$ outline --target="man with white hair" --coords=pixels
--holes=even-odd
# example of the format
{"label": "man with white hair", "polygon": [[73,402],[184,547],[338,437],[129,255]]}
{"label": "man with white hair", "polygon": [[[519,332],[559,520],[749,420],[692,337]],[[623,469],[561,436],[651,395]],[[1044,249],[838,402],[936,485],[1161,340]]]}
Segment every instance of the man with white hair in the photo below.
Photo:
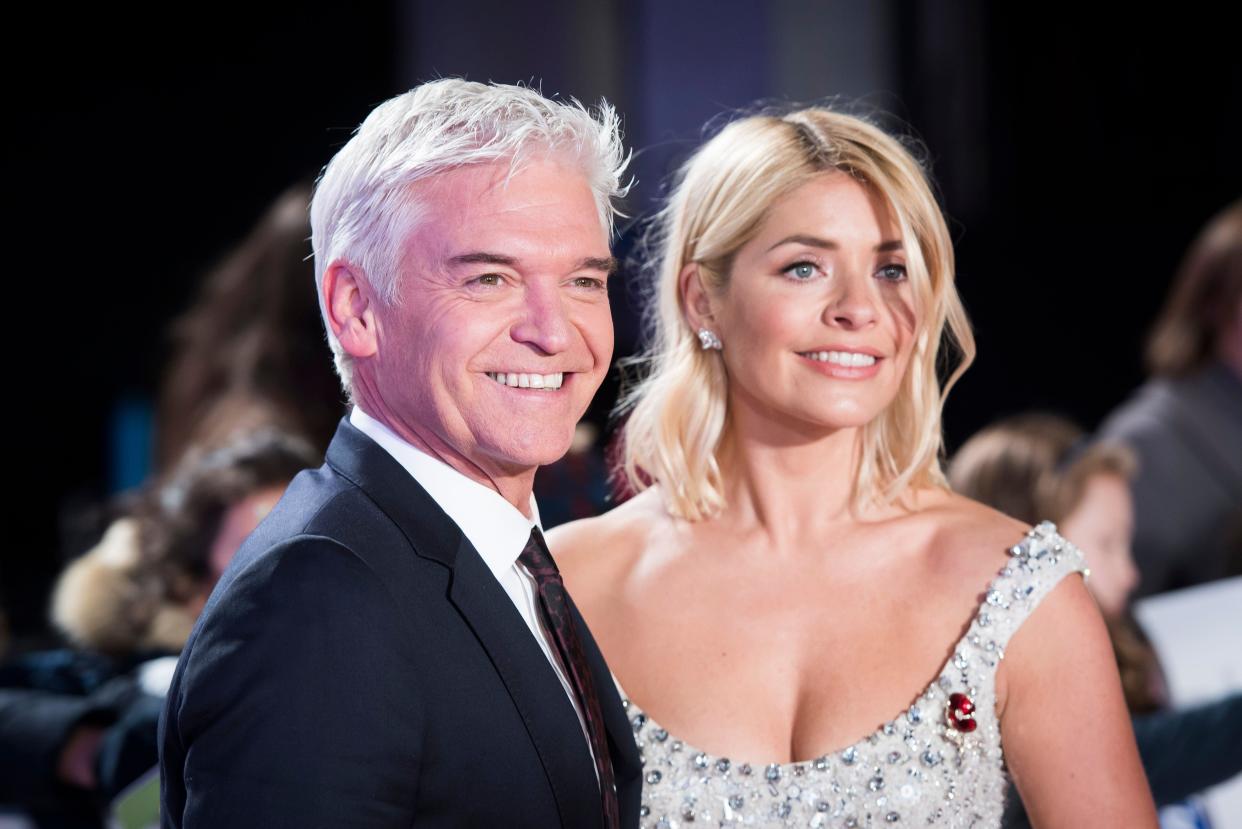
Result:
{"label": "man with white hair", "polygon": [[640,764],[631,729],[606,664],[568,596],[542,539],[532,485],[536,467],[560,459],[610,364],[613,337],[607,290],[612,200],[622,194],[623,155],[614,111],[548,100],[531,89],[447,79],[426,84],[377,107],[324,170],[311,206],[317,289],[337,368],[354,405],[328,449],[324,467],[299,474],[278,506],[247,541],[221,580],[180,660],[160,726],[163,827],[630,827],[638,824]]}

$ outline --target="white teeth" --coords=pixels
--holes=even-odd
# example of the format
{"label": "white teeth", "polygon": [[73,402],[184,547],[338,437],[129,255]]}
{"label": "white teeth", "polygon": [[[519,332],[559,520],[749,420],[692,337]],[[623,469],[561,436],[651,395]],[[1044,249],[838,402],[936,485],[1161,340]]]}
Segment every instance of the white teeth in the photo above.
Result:
{"label": "white teeth", "polygon": [[802,355],[814,360],[831,363],[847,367],[863,367],[872,365],[877,361],[874,356],[859,353],[836,351],[821,351],[817,352],[807,352]]}
{"label": "white teeth", "polygon": [[545,374],[500,372],[487,372],[487,376],[500,384],[516,388],[527,388],[553,391],[560,388],[563,383],[564,373]]}

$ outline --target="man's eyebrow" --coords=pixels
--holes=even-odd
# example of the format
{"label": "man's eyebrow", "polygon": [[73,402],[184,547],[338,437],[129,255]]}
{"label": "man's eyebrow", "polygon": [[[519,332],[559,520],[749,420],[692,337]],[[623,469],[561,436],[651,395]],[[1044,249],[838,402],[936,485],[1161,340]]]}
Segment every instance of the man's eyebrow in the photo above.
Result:
{"label": "man's eyebrow", "polygon": [[[839,250],[839,245],[834,241],[808,235],[796,234],[785,238],[770,246],[768,252],[786,244],[795,243],[830,250]],[[899,251],[904,248],[902,240],[897,239],[883,241],[875,247],[875,251],[881,253]]]}
{"label": "man's eyebrow", "polygon": [[451,257],[447,263],[451,266],[456,266],[472,264],[488,264],[512,267],[516,265],[518,260],[513,257],[495,253],[481,251],[462,254]]}
{"label": "man's eyebrow", "polygon": [[[449,266],[454,267],[463,265],[482,264],[499,265],[509,267],[518,267],[519,259],[511,256],[483,251],[454,255],[448,261]],[[611,274],[618,269],[619,263],[614,257],[586,257],[577,262],[572,270],[594,270]]]}
{"label": "man's eyebrow", "polygon": [[579,261],[575,270],[594,270],[603,272],[609,274],[615,273],[619,267],[619,263],[615,257],[588,257]]}

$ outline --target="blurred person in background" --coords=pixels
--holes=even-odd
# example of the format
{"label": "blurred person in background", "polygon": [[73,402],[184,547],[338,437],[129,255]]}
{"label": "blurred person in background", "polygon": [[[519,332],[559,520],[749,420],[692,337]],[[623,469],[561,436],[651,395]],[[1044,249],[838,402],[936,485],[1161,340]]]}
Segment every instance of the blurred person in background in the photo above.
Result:
{"label": "blurred person in background", "polygon": [[67,650],[30,654],[0,668],[0,809],[19,809],[42,827],[99,827],[110,801],[126,786],[157,765],[156,725],[172,666],[167,658],[180,651],[211,590],[244,539],[278,501],[288,483],[301,469],[318,464],[321,456],[304,441],[270,430],[235,436],[213,451],[190,450],[164,482],[128,498],[99,544],[68,566],[55,587],[52,618],[74,647]]}
{"label": "blurred person in background", "polygon": [[[1087,584],[1107,623],[1143,763],[1158,806],[1167,806],[1242,772],[1242,694],[1235,694],[1213,703],[1180,710],[1164,710],[1169,700],[1156,654],[1129,612],[1129,600],[1140,578],[1131,551],[1135,510],[1129,486],[1137,471],[1133,452],[1120,443],[1089,442],[1087,435],[1071,421],[1052,414],[1036,413],[1008,417],[977,433],[960,448],[949,467],[949,481],[956,490],[1026,522],[1042,515],[1057,523],[1063,536],[1083,550],[1091,567]],[[1019,799],[1011,797],[1005,825],[1015,827],[1030,825]]]}
{"label": "blurred person in background", "polygon": [[[296,184],[277,196],[243,240],[235,245],[204,275],[189,307],[168,326],[170,353],[158,393],[154,428],[155,468],[151,471],[157,479],[173,472],[189,447],[202,452],[227,444],[237,433],[272,428],[304,440],[322,454],[344,409],[342,393],[332,367],[315,297],[305,290],[315,275],[309,256],[309,183]],[[60,529],[66,559],[97,539],[111,515],[92,498],[89,503],[74,503],[65,510]],[[46,647],[55,637],[29,633],[13,639],[15,653]]]}
{"label": "blurred person in background", "polygon": [[345,408],[338,379],[333,370],[315,295],[305,287],[315,281],[309,239],[310,184],[302,183],[289,188],[273,202],[249,234],[205,277],[191,307],[171,325],[172,351],[159,395],[156,416],[156,469],[170,470],[190,445],[200,450],[217,446],[237,432],[269,427],[303,438],[320,451],[324,450]]}
{"label": "blurred person in background", "polygon": [[92,551],[69,564],[54,591],[52,616],[55,625],[76,649],[32,654],[0,668],[0,802],[34,808],[42,824],[95,825],[103,804],[135,775],[155,766],[155,721],[161,702],[138,688],[159,689],[171,668],[158,657],[179,652],[225,563],[299,469],[317,465],[344,407],[339,385],[331,367],[316,298],[305,289],[315,273],[309,259],[309,182],[291,186],[272,203],[248,235],[205,276],[190,308],[170,326],[171,353],[157,402],[155,483],[103,510],[117,516]]}
{"label": "blurred person in background", "polygon": [[1146,361],[1150,379],[1100,425],[1100,438],[1129,445],[1139,458],[1138,470],[1131,483],[1135,504],[1134,556],[1140,573],[1139,596],[1181,588],[1242,573],[1242,201],[1234,202],[1211,220],[1189,248],[1147,343]]}

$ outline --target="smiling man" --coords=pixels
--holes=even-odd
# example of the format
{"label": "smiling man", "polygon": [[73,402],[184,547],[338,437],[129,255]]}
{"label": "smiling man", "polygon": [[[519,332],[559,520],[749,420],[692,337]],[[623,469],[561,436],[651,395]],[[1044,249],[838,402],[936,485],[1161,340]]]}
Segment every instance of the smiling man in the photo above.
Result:
{"label": "smiling man", "polygon": [[303,474],[233,560],[181,657],[161,725],[164,827],[388,826],[636,827],[640,768],[632,732],[607,668],[544,547],[532,486],[536,467],[560,459],[610,363],[613,335],[607,292],[612,205],[625,163],[614,112],[604,103],[594,113],[524,88],[447,79],[427,84],[380,105],[327,166],[311,209],[317,285],[328,337],[354,408],[331,442],[324,467]]}

